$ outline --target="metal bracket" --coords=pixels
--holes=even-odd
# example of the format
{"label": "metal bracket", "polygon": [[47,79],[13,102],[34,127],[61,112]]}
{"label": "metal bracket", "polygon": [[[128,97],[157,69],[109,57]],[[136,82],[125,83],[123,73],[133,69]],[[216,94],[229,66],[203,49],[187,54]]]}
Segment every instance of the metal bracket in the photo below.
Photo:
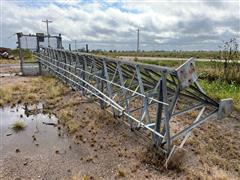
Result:
{"label": "metal bracket", "polygon": [[227,98],[229,99],[222,99],[219,104],[219,107],[217,115],[217,119],[221,120],[222,119],[226,117],[231,114],[232,110],[233,103],[233,99],[231,98]]}
{"label": "metal bracket", "polygon": [[186,88],[193,84],[193,83],[197,81],[198,77],[197,76],[196,69],[195,65],[194,58],[190,58],[190,59],[186,61],[186,62],[176,69],[177,73],[177,76],[180,84],[180,88],[181,90]]}

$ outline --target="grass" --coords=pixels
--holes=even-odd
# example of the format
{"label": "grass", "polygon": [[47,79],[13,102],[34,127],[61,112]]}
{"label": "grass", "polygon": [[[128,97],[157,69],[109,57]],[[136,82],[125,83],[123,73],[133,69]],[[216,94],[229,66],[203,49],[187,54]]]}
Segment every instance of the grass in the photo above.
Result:
{"label": "grass", "polygon": [[[36,62],[36,60],[33,56],[31,51],[26,49],[21,50],[23,51],[23,59],[27,62]],[[10,54],[14,54],[13,55],[18,58],[19,54],[19,50],[18,49],[14,49],[13,51],[12,49]]]}
{"label": "grass", "polygon": [[[172,67],[178,67],[184,63],[186,61],[184,60],[149,60],[148,59],[139,61],[140,62],[148,64],[152,64],[156,65]],[[212,69],[213,67],[220,66],[220,67],[224,65],[223,62],[207,61],[197,61],[195,62],[198,69],[199,67],[200,69],[200,70],[207,68],[211,67],[210,68]]]}
{"label": "grass", "polygon": [[[199,78],[204,79],[215,80],[224,78],[224,64],[223,62],[209,61],[196,61],[196,66],[199,76]],[[143,63],[169,67],[176,68],[183,64],[186,61],[178,60],[173,60],[169,61],[165,60],[158,61],[160,60],[142,60],[138,62],[140,62]],[[228,65],[228,71],[229,77],[227,78],[228,80],[228,82],[234,81],[240,83],[240,64],[238,63],[232,63]]]}
{"label": "grass", "polygon": [[17,120],[19,121],[14,122],[12,125],[12,129],[16,132],[18,132],[24,130],[26,126],[25,126],[24,122]]}
{"label": "grass", "polygon": [[118,170],[117,176],[120,177],[125,177],[125,175],[124,171],[120,170]]}
{"label": "grass", "polygon": [[[20,63],[19,58],[19,50],[17,49],[13,49],[15,50],[10,50],[10,55],[14,55],[15,59],[16,60],[3,58],[1,56],[0,60],[0,64],[16,64]],[[23,58],[25,63],[29,63],[36,62],[37,59],[35,58],[30,50],[23,50]]]}
{"label": "grass", "polygon": [[[41,77],[35,77],[27,81],[17,81],[0,87],[0,106],[17,104],[20,100],[25,103],[37,103],[41,101],[45,101],[47,105],[45,106],[44,111],[52,112],[59,99],[63,98],[66,93],[70,90],[56,79],[50,76],[43,76]],[[74,119],[72,107],[79,104],[80,99],[75,97],[68,99],[68,103],[62,106],[57,116],[58,116],[61,123],[65,125],[70,133],[76,132],[79,128],[78,123]]]}
{"label": "grass", "polygon": [[[13,102],[21,99],[25,102],[30,102],[34,101],[45,100],[52,96],[52,102],[56,104],[57,108],[56,110],[56,114],[59,119],[59,121],[67,127],[70,133],[73,133],[79,130],[79,126],[76,121],[78,112],[70,105],[76,102],[76,98],[74,97],[71,98],[75,101],[71,102],[71,99],[65,96],[65,92],[70,90],[55,79],[49,76],[46,77],[35,77],[30,80],[26,81],[17,82],[12,85],[11,86],[7,84],[0,88],[0,92],[1,100]],[[239,84],[235,83],[229,84],[222,81],[218,81],[210,82],[205,79],[200,81],[201,84],[206,92],[212,97],[221,99],[227,97],[233,97],[235,104],[239,103],[240,89]],[[196,139],[194,139],[195,145],[195,149],[200,149],[201,156],[208,153],[217,151],[221,145],[217,146],[216,145],[218,143],[218,140],[216,144],[209,143],[209,141],[206,143],[199,141],[199,144],[196,144]],[[224,164],[225,159],[221,159],[213,157],[211,158],[206,157],[207,161],[213,164],[214,167],[217,163],[225,165]],[[117,177],[127,177],[127,172],[120,170],[116,172]],[[230,170],[234,168],[231,168],[237,166],[237,163],[233,164],[230,160],[227,166]],[[102,119],[106,120],[110,120],[107,116],[98,117],[100,122]],[[56,103],[56,98],[60,96],[62,99],[60,103]],[[203,131],[205,135],[206,134],[213,131],[207,129]],[[210,138],[206,135],[203,139],[211,139],[215,137]],[[224,141],[228,144],[232,144],[232,141]],[[203,146],[206,144],[211,146],[208,148]],[[225,132],[220,131],[215,134],[220,134]],[[86,142],[85,137],[82,142]],[[226,150],[226,154],[231,151]],[[155,158],[151,158],[152,161]],[[226,174],[222,174],[223,177]],[[30,93],[31,95],[26,96]],[[221,138],[216,137],[220,140]],[[199,170],[199,174],[201,173]],[[218,129],[222,130],[221,128]],[[216,176],[217,177],[222,175]]]}
{"label": "grass", "polygon": [[63,94],[64,92],[64,86],[63,88],[62,84],[58,84],[60,85],[50,86],[48,87],[48,91],[49,95],[48,93],[50,99],[53,99]]}
{"label": "grass", "polygon": [[[223,63],[221,62],[215,63],[217,62],[201,62],[197,61],[196,64],[197,69],[201,85],[208,95],[218,100],[226,98],[233,98],[234,104],[235,109],[240,109],[240,75],[238,69],[240,65],[236,64],[234,64],[236,65],[231,67],[231,69],[234,73],[230,74],[230,81],[226,82],[223,77]],[[173,67],[175,68],[180,66],[183,62],[184,61],[169,61],[149,60],[143,60],[142,63],[157,65],[164,66]]]}
{"label": "grass", "polygon": [[40,101],[42,100],[40,99],[50,99],[53,101],[57,100],[58,97],[62,95],[69,89],[66,87],[61,83],[60,83],[54,78],[50,76],[43,77],[32,78],[30,81],[16,81],[15,83],[5,84],[6,85],[0,87],[0,106],[3,106],[7,104],[15,104],[20,100],[22,100],[27,103],[36,103]]}
{"label": "grass", "polygon": [[59,115],[59,119],[62,124],[66,125],[67,129],[68,129],[69,133],[74,133],[78,130],[79,126],[79,125],[76,121],[72,120],[74,119],[74,113],[71,109],[68,108],[60,110]]}
{"label": "grass", "polygon": [[59,117],[61,122],[64,124],[69,121],[73,118],[73,111],[72,111],[69,109],[62,109],[61,111],[60,109]]}
{"label": "grass", "polygon": [[73,134],[73,133],[77,132],[78,128],[79,130],[79,125],[73,120],[71,120],[66,123],[69,133]]}
{"label": "grass", "polygon": [[[2,59],[4,58],[0,59],[0,64],[20,64],[20,61],[18,59],[14,60],[10,59],[11,60],[6,59]],[[35,63],[36,61],[36,59],[32,58],[28,59],[24,59],[24,63]]]}
{"label": "grass", "polygon": [[[144,52],[139,52],[138,56],[145,57],[161,57],[184,58],[188,58],[193,57],[200,58],[215,59],[220,58],[220,54],[219,51],[146,51]],[[97,51],[93,52],[90,53],[92,53],[109,56],[115,57],[120,56],[136,56],[136,52],[134,51],[112,51],[106,52],[108,51]]]}
{"label": "grass", "polygon": [[10,60],[2,58],[0,58],[0,64],[19,64],[20,63],[19,60],[14,60],[10,59]]}
{"label": "grass", "polygon": [[206,80],[201,80],[200,83],[206,93],[207,94],[211,97],[212,97],[218,100],[231,97],[232,98],[233,98],[234,103],[234,107],[236,107],[238,109],[240,109],[240,84],[238,84],[233,82],[230,84],[226,82],[219,80],[210,82]]}
{"label": "grass", "polygon": [[6,103],[9,103],[11,101],[12,97],[12,93],[11,89],[4,88],[0,88],[0,106],[2,106]]}
{"label": "grass", "polygon": [[32,101],[36,101],[38,98],[37,94],[35,93],[28,93],[27,95],[26,93],[25,99]]}
{"label": "grass", "polygon": [[176,67],[180,66],[180,65],[184,62],[180,60],[181,61],[169,61],[161,60],[163,61],[155,60],[143,60],[139,61],[139,62],[147,64],[157,65],[161,66]]}

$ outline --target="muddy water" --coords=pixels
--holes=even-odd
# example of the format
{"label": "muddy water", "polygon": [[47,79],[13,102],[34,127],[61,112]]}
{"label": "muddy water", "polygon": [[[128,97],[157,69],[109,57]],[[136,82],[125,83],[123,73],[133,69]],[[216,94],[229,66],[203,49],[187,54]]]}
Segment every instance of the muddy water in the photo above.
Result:
{"label": "muddy water", "polygon": [[[18,105],[12,108],[10,107],[6,107],[0,110],[0,134],[1,142],[0,151],[3,156],[8,155],[6,154],[14,152],[18,149],[26,153],[34,153],[44,151],[42,152],[54,151],[54,149],[64,152],[69,145],[69,138],[54,125],[55,123],[57,126],[57,119],[54,115],[44,114],[42,112],[42,104],[36,104],[38,105],[26,106],[22,105]],[[16,133],[12,128],[13,123],[17,121],[22,121],[25,125],[25,129]],[[47,124],[51,122],[51,125]]]}
{"label": "muddy water", "polygon": [[[55,116],[48,114],[42,114],[42,104],[37,105],[29,106],[19,105],[15,107],[6,107],[0,110],[0,179],[14,179],[18,178],[25,179],[70,179],[80,172],[83,172],[82,176],[87,173],[92,164],[84,161],[84,159],[90,156],[93,150],[89,151],[87,144],[82,144],[76,143],[72,136],[68,135],[67,131],[61,128],[59,130],[60,125],[53,126],[58,120]],[[18,120],[24,122],[26,126],[24,130],[15,133],[12,129],[12,124]],[[51,125],[47,124],[51,122]]]}
{"label": "muddy water", "polygon": [[19,75],[19,72],[18,74],[16,73],[0,73],[0,77],[2,78],[3,77],[13,77],[17,75]]}

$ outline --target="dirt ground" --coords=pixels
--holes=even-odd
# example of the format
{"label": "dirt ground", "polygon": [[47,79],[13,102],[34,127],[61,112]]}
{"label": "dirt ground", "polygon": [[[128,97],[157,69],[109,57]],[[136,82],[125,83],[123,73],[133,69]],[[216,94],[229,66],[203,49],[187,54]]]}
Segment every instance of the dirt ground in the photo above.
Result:
{"label": "dirt ground", "polygon": [[[44,112],[55,114],[59,120],[59,126],[66,137],[67,142],[66,146],[60,146],[59,153],[52,147],[42,146],[40,144],[37,151],[29,151],[30,145],[22,148],[20,153],[16,153],[14,148],[8,150],[8,153],[1,152],[0,163],[0,179],[110,179],[239,179],[240,175],[240,112],[234,111],[230,117],[221,121],[213,120],[202,125],[197,129],[194,130],[192,135],[185,145],[186,152],[181,165],[173,169],[167,170],[163,167],[163,158],[153,147],[150,140],[137,132],[133,131],[119,119],[115,119],[107,112],[99,108],[99,106],[87,100],[78,93],[64,86],[59,81],[52,78],[36,77],[26,77],[16,76],[14,77],[1,77],[0,83],[3,92],[10,89],[8,96],[4,96],[2,103],[3,106],[13,106],[19,103],[32,103],[39,102],[44,103]],[[52,90],[50,86],[58,87],[61,84],[58,90]],[[20,84],[20,88],[15,87]],[[2,122],[7,119],[1,119]]]}
{"label": "dirt ground", "polygon": [[4,75],[5,74],[19,73],[20,67],[18,64],[0,64],[0,74]]}

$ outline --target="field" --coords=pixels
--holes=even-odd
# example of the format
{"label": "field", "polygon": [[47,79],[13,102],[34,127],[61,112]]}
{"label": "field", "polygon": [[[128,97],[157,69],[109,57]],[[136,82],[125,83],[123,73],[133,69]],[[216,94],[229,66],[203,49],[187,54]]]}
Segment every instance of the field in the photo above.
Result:
{"label": "field", "polygon": [[[0,64],[18,64],[20,63],[19,56],[19,50],[17,49],[9,49],[9,53],[15,57],[15,60],[9,59],[11,60],[4,58],[0,57]],[[23,50],[23,56],[24,54],[23,58],[25,63],[31,63],[36,62],[36,60],[33,56],[33,55],[30,50]]]}
{"label": "field", "polygon": [[[196,65],[200,81],[200,83],[207,94],[219,100],[220,99],[231,97],[233,98],[235,106],[235,108],[240,109],[240,64],[235,64],[230,67],[231,71],[228,81],[227,82],[224,78],[224,73],[223,68],[224,64],[221,62],[214,62],[216,61],[208,62],[202,62],[196,61]],[[144,61],[139,61],[143,63],[172,67],[175,68],[179,66],[184,62],[182,61],[167,61],[147,60],[142,60]]]}
{"label": "field", "polygon": [[0,0],[1,17],[0,50],[0,180],[176,180],[240,180],[240,10],[240,0],[170,0],[50,0]]}
{"label": "field", "polygon": [[[0,178],[6,179],[23,178],[47,178],[54,179],[58,178],[69,179],[97,179],[100,177],[106,179],[149,179],[237,179],[240,175],[240,156],[239,152],[240,144],[240,111],[240,86],[238,82],[238,77],[230,82],[230,83],[221,78],[221,68],[214,67],[223,65],[212,62],[196,62],[199,74],[200,82],[207,94],[217,99],[232,97],[234,101],[234,110],[231,116],[221,121],[211,120],[193,131],[191,137],[187,142],[185,148],[188,153],[181,159],[181,163],[176,168],[166,170],[163,166],[163,157],[159,152],[154,150],[151,143],[148,138],[136,132],[132,132],[121,120],[113,118],[111,114],[100,109],[99,106],[82,96],[77,92],[70,89],[52,76],[24,77],[19,76],[7,77],[1,77],[0,98],[0,105],[3,107],[16,107],[22,104],[26,104],[27,106],[34,105],[39,103],[43,104],[42,113],[48,116],[56,116],[58,123],[55,128],[56,132],[57,143],[52,144],[44,136],[46,129],[42,130],[34,126],[34,130],[30,129],[30,125],[26,124],[20,135],[13,133],[10,137],[3,133],[3,139],[10,138],[16,139],[22,135],[31,137],[23,142],[19,139],[19,143],[11,144],[7,144],[4,151],[8,152],[3,156],[2,163],[0,167]],[[176,61],[160,61],[144,60],[143,63],[175,67],[179,66],[182,62]],[[29,116],[34,119],[34,114],[38,113],[38,108]],[[50,144],[48,147],[43,144]]]}
{"label": "field", "polygon": [[[160,155],[151,150],[152,149],[150,141],[146,141],[141,135],[134,133],[120,121],[115,119],[109,114],[105,112],[93,103],[88,101],[76,92],[72,91],[54,78],[50,77],[6,77],[1,80],[2,84],[0,93],[1,99],[1,105],[7,105],[14,106],[19,103],[33,104],[39,102],[44,103],[44,113],[48,113],[55,114],[59,119],[60,123],[59,127],[64,128],[73,139],[71,146],[74,150],[63,148],[59,148],[55,154],[61,153],[53,156],[50,161],[44,158],[40,160],[33,150],[32,154],[25,154],[30,150],[25,150],[24,147],[20,148],[21,152],[16,155],[9,155],[4,159],[2,172],[1,174],[10,179],[18,177],[35,177],[33,173],[44,174],[44,169],[43,164],[48,163],[49,171],[56,172],[52,174],[47,173],[47,177],[56,178],[61,175],[65,178],[73,178],[91,177],[95,178],[100,177],[109,178],[113,177],[130,179],[135,178],[166,179],[179,177],[192,179],[198,178],[233,179],[239,176],[239,148],[240,144],[239,133],[239,111],[234,111],[230,117],[222,121],[210,121],[194,131],[192,136],[186,144],[186,150],[190,153],[182,160],[183,164],[176,169],[170,170],[165,170]],[[28,159],[36,170],[35,172],[27,170],[28,167],[21,164],[24,159]],[[38,151],[41,152],[44,146],[39,139]],[[53,165],[63,160],[68,164],[68,167],[60,162],[58,168]],[[222,153],[221,148],[227,149],[227,153]],[[10,173],[15,170],[18,176]],[[31,143],[27,148],[33,149]],[[66,155],[60,152],[67,151]],[[107,171],[110,166],[112,171]],[[52,154],[55,151],[53,146]],[[13,161],[18,163],[13,165]],[[70,173],[67,171],[71,169]],[[17,166],[19,170],[16,170]]]}
{"label": "field", "polygon": [[[196,64],[200,82],[207,94],[219,100],[224,98],[231,97],[234,99],[234,106],[236,109],[240,109],[240,63],[235,61],[228,63],[228,67],[225,73],[224,66],[225,66],[224,62],[218,60],[221,58],[219,51],[157,51],[139,52],[137,55],[136,52],[126,51],[119,52],[115,51],[111,51],[109,52],[96,52],[94,53],[113,57],[128,57],[142,57],[140,58],[136,58],[133,60],[143,63],[176,68],[181,65],[185,61],[182,59],[187,59],[191,57],[197,58]],[[148,57],[153,57],[162,59],[164,60],[156,60],[148,59]],[[239,55],[236,60],[239,61]]]}
{"label": "field", "polygon": [[104,51],[96,51],[95,53],[97,54],[115,57],[122,56],[136,56],[136,55],[140,57],[157,57],[176,58],[187,58],[194,57],[198,59],[219,59],[220,57],[220,55],[218,51],[145,51],[147,52],[142,51],[137,54],[135,51],[108,51],[110,52]]}

